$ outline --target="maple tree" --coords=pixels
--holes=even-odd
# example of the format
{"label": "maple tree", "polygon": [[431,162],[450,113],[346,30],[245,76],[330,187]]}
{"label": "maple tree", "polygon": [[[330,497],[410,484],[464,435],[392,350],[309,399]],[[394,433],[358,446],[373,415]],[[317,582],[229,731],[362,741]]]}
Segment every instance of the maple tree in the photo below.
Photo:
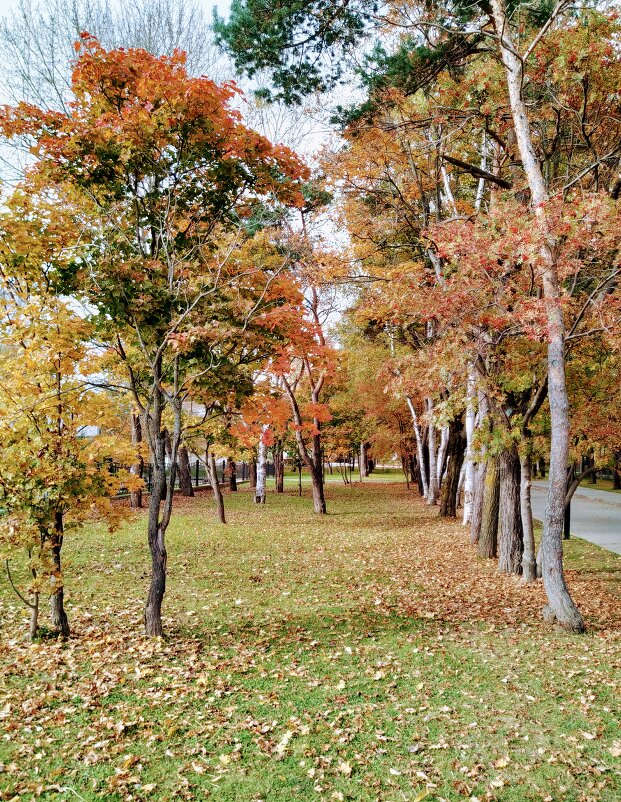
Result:
{"label": "maple tree", "polygon": [[[236,91],[232,84],[219,87],[207,78],[190,78],[185,71],[183,54],[157,58],[142,50],[105,50],[91,37],[84,34],[72,81],[73,98],[70,115],[21,104],[4,112],[2,123],[5,134],[30,137],[37,158],[30,179],[54,188],[73,207],[88,246],[67,287],[97,307],[99,331],[124,365],[134,403],[142,416],[153,468],[148,530],[152,562],[152,580],[145,612],[146,632],[151,635],[161,635],[161,605],[165,590],[166,564],[165,534],[172,512],[175,473],[183,426],[183,406],[193,387],[233,381],[238,366],[257,357],[257,336],[263,344],[272,338],[277,319],[275,308],[284,303],[289,289],[282,275],[283,263],[265,268],[244,249],[248,237],[243,222],[270,203],[297,205],[302,200],[296,181],[306,173],[300,161],[286,148],[276,147],[243,125],[238,114],[228,107]],[[166,443],[170,435],[171,476],[166,484]],[[166,406],[173,412],[172,431],[163,424]]]}

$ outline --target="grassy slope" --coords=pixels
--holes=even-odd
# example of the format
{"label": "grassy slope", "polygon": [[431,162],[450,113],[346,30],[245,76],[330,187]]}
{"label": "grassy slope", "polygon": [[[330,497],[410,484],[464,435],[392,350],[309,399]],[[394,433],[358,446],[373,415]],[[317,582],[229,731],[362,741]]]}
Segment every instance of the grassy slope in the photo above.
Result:
{"label": "grassy slope", "polygon": [[402,485],[385,483],[346,488],[336,482],[329,487],[329,517],[312,516],[308,498],[269,495],[266,508],[255,508],[247,491],[226,498],[230,524],[215,525],[208,497],[182,503],[169,531],[169,588],[165,603],[167,642],[149,642],[140,637],[142,604],[148,572],[143,518],[111,536],[95,525],[68,539],[66,583],[75,638],[64,644],[49,641],[30,646],[22,640],[24,614],[3,587],[0,653],[0,722],[7,734],[0,742],[0,798],[60,800],[201,800],[285,802],[292,800],[512,800],[615,801],[621,798],[621,730],[619,719],[621,672],[619,581],[620,560],[576,539],[569,544],[570,583],[589,621],[590,633],[580,638],[551,630],[540,622],[541,587],[527,588],[514,578],[497,576],[493,563],[477,561],[459,524],[441,522]]}

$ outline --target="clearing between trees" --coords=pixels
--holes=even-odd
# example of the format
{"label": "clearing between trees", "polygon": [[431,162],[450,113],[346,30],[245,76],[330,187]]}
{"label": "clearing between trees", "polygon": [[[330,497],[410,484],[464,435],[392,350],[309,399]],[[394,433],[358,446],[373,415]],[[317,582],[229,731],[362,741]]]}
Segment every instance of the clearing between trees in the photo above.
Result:
{"label": "clearing between trees", "polygon": [[566,544],[568,585],[587,622],[588,633],[578,637],[547,626],[539,615],[545,599],[541,583],[526,585],[517,577],[498,574],[494,560],[478,560],[465,527],[441,518],[401,482],[371,481],[348,487],[328,482],[329,516],[315,516],[293,486],[258,508],[248,491],[227,495],[228,526],[214,524],[211,496],[182,499],[169,528],[169,579],[164,616],[168,641],[141,637],[144,592],[149,580],[143,513],[110,536],[102,525],[90,525],[73,541],[67,537],[65,583],[72,639],[24,642],[24,609],[2,583],[1,689],[0,798],[7,800],[151,800],[204,799],[282,802],[289,800],[544,800],[615,802],[621,797],[621,645],[621,559],[577,539]]}

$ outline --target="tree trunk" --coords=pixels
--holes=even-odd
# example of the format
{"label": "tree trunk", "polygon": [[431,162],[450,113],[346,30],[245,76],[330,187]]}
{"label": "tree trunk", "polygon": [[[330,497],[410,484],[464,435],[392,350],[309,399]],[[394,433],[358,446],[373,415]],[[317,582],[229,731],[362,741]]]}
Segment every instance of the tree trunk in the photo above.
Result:
{"label": "tree trunk", "polygon": [[284,493],[284,452],[282,440],[278,439],[273,450],[274,456],[275,477],[276,493]]}
{"label": "tree trunk", "polygon": [[178,455],[179,481],[180,490],[182,495],[188,497],[193,497],[194,495],[189,459],[188,448],[184,445],[179,448]]}
{"label": "tree trunk", "polygon": [[40,594],[38,591],[35,591],[31,594],[32,600],[30,604],[29,639],[33,642],[37,636],[39,627],[38,620],[39,612]]}
{"label": "tree trunk", "polygon": [[262,428],[262,433],[260,437],[258,449],[257,476],[255,495],[255,503],[260,504],[265,504],[266,500],[266,481],[267,459],[267,446],[264,439],[269,427],[265,424]]}
{"label": "tree trunk", "polygon": [[229,484],[229,488],[230,492],[237,492],[237,482],[236,465],[235,461],[231,457],[228,460]]}
{"label": "tree trunk", "polygon": [[534,532],[531,499],[531,459],[527,453],[520,457],[520,510],[522,523],[523,535],[522,575],[525,582],[533,582],[537,577]]}
{"label": "tree trunk", "polygon": [[427,505],[435,505],[437,502],[438,491],[437,474],[436,431],[432,415],[434,407],[432,398],[427,398],[427,407],[429,415],[428,434],[429,475],[428,479],[428,483]]}
{"label": "tree trunk", "polygon": [[550,464],[547,505],[542,541],[542,570],[545,590],[548,600],[548,608],[543,611],[547,620],[554,618],[564,628],[576,632],[584,632],[584,622],[570,595],[564,579],[562,542],[564,527],[566,476],[569,447],[569,409],[565,371],[565,328],[555,253],[557,243],[551,231],[546,208],[548,196],[540,164],[534,149],[527,110],[522,94],[524,80],[523,65],[512,39],[503,0],[491,0],[495,29],[504,66],[514,127],[521,159],[531,194],[531,200],[535,218],[546,238],[541,250],[543,265],[542,274],[543,294],[546,301],[547,324],[548,388],[551,428]]}
{"label": "tree trunk", "polygon": [[51,538],[51,549],[54,573],[57,579],[58,585],[56,590],[50,598],[51,616],[51,623],[54,630],[64,638],[69,637],[70,633],[70,629],[68,620],[64,606],[64,587],[62,578],[61,561],[61,552],[63,541],[63,513],[56,510],[54,518],[54,527]]}
{"label": "tree trunk", "polygon": [[477,545],[479,541],[482,522],[486,469],[487,471],[487,462],[479,462],[476,467],[475,476],[473,503],[470,527],[470,541],[472,545]]}
{"label": "tree trunk", "polygon": [[253,457],[249,464],[249,487],[252,491],[256,488],[257,480],[257,468],[256,461]]}
{"label": "tree trunk", "polygon": [[207,456],[208,479],[212,489],[216,506],[217,516],[220,523],[225,524],[226,522],[223,496],[218,479],[216,462],[214,454],[208,451]]}
{"label": "tree trunk", "polygon": [[311,467],[310,471],[312,483],[313,507],[315,513],[322,514],[326,514],[327,509],[325,500],[323,479],[321,475],[321,471]]}
{"label": "tree trunk", "polygon": [[[160,506],[164,496],[168,494],[165,472],[166,431],[160,431],[158,422],[154,421],[152,425],[154,430],[153,437],[155,444],[155,452],[153,456],[153,467],[152,486],[149,500],[148,523],[148,540],[150,549],[152,569],[150,586],[144,613],[145,632],[148,637],[161,637],[163,633],[161,617],[161,610],[166,588],[166,577],[167,555],[165,543],[165,529],[161,526],[160,515]],[[174,479],[174,474],[171,478],[171,484]],[[171,463],[171,472],[174,470]]]}
{"label": "tree trunk", "polygon": [[446,470],[448,457],[448,445],[450,433],[448,426],[444,426],[441,431],[441,438],[437,458],[437,482],[438,488],[440,491]]}
{"label": "tree trunk", "polygon": [[364,478],[368,477],[368,468],[367,461],[366,446],[364,442],[361,442],[359,448],[359,471],[360,481],[362,482]]}
{"label": "tree trunk", "polygon": [[621,474],[618,468],[619,460],[619,456],[618,451],[615,455],[615,465],[613,469],[613,490],[621,490]]}
{"label": "tree trunk", "polygon": [[464,475],[464,497],[462,525],[466,526],[471,522],[474,500],[475,478],[475,464],[473,458],[473,441],[475,426],[475,396],[476,374],[473,364],[469,364],[468,368],[467,391],[467,400],[465,420],[466,440],[467,444],[466,449]]}
{"label": "tree trunk", "polygon": [[[138,445],[143,442],[141,416],[131,413],[131,429],[132,443]],[[130,507],[133,509],[143,508],[142,488],[130,493]],[[144,461],[141,455],[137,462],[131,465],[130,469],[130,473],[142,477],[144,468]]]}
{"label": "tree trunk", "polygon": [[424,447],[422,434],[415,407],[409,395],[406,399],[409,407],[412,418],[415,437],[420,478],[419,485],[423,497],[427,497],[429,489],[427,473],[424,455]]}
{"label": "tree trunk", "polygon": [[485,473],[483,504],[481,527],[478,545],[478,553],[481,558],[495,558],[497,554],[497,542],[500,488],[500,481],[499,462],[497,457],[491,457],[488,461]]}
{"label": "tree trunk", "polygon": [[[590,475],[589,480],[590,484],[596,485],[597,483],[597,472],[595,469]],[[596,463],[595,460],[594,456],[590,456],[590,466],[595,468]]]}
{"label": "tree trunk", "polygon": [[465,450],[464,428],[462,417],[460,416],[452,420],[448,428],[449,430],[447,449],[448,463],[446,477],[441,490],[440,517],[448,517],[455,518],[457,513],[457,501],[459,481]]}
{"label": "tree trunk", "polygon": [[522,526],[520,512],[520,462],[517,450],[515,446],[502,450],[500,456],[500,493],[499,516],[499,561],[498,568],[501,573],[514,574],[519,574],[521,569],[523,545],[522,538]]}

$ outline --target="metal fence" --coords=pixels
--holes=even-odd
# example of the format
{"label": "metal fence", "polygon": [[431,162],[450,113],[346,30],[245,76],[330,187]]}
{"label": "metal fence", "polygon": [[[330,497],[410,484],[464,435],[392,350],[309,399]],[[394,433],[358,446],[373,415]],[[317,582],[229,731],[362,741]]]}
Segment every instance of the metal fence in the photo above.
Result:
{"label": "metal fence", "polygon": [[[205,464],[200,459],[190,463],[190,475],[193,488],[204,487],[209,485]],[[216,464],[216,473],[219,483],[225,484],[230,481],[231,473],[227,459],[217,459]],[[235,462],[235,474],[237,482],[244,482],[250,479],[250,464],[245,461],[241,462]],[[150,492],[152,487],[153,475],[153,466],[149,463],[145,463],[141,475],[145,483],[145,491]],[[267,477],[275,477],[275,464],[268,461],[266,471]],[[113,474],[128,467],[114,462],[108,467]],[[180,488],[180,477],[178,468],[175,473],[175,488]],[[166,479],[170,482],[170,465],[166,469]],[[118,495],[123,496],[128,495],[128,491],[122,488]]]}

